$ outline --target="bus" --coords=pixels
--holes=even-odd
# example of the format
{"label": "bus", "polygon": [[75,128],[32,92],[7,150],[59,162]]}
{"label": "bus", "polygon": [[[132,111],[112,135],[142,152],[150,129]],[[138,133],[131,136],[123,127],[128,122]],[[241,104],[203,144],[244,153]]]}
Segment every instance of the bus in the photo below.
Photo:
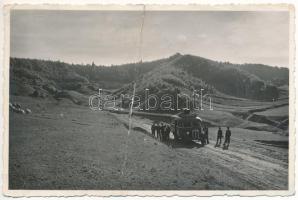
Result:
{"label": "bus", "polygon": [[202,130],[202,121],[200,117],[199,117],[195,114],[190,114],[189,111],[184,111],[184,112],[177,115],[174,115],[171,124],[171,131],[174,136],[174,139],[177,141],[189,142],[190,141],[199,141],[203,146],[205,143],[205,139],[204,134]]}

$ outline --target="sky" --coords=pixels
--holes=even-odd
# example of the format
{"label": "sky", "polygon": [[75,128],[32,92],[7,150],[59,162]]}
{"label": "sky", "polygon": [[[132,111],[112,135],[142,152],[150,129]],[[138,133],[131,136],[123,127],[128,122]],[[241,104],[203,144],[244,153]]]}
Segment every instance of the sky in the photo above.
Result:
{"label": "sky", "polygon": [[85,64],[93,62],[98,65],[111,65],[153,60],[168,57],[178,52],[182,54],[191,54],[219,61],[237,63],[258,63],[282,67],[288,67],[289,53],[289,13],[285,11],[170,11],[146,11],[144,16],[143,11],[106,11],[26,10],[13,10],[11,14],[10,41],[11,47],[11,57],[30,58],[53,60],[58,60],[70,63]]}

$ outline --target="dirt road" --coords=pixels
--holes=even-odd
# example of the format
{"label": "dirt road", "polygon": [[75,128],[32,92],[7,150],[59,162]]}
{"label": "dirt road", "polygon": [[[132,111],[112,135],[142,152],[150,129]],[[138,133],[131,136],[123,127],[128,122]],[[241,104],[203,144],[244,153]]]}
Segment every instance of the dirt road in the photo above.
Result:
{"label": "dirt road", "polygon": [[[174,145],[172,150],[180,153],[181,152],[187,157],[194,156],[196,160],[199,160],[200,165],[206,165],[207,171],[214,179],[215,183],[222,183],[226,187],[229,181],[237,180],[237,185],[231,185],[231,188],[238,189],[286,189],[288,181],[288,137],[263,131],[255,131],[238,128],[232,128],[232,136],[230,148],[227,151],[220,147],[215,147],[217,128],[210,128],[209,130],[210,144],[202,147],[198,144],[186,144]],[[132,123],[134,127],[141,127],[149,133],[150,133],[150,124],[152,124],[151,120],[146,119],[135,116]],[[123,122],[128,121],[127,116],[123,115],[113,115]],[[226,180],[222,180],[222,174],[230,174],[231,176]],[[218,173],[218,168],[222,171]]]}
{"label": "dirt road", "polygon": [[[288,148],[277,147],[274,143],[265,143],[259,140],[286,140],[285,137],[265,132],[250,131],[242,129],[232,129],[232,139],[229,151],[214,147],[216,129],[209,129],[211,144],[204,147],[197,145],[177,145],[172,148],[157,141],[145,132],[134,130],[128,136],[126,127],[119,117],[127,121],[127,115],[119,115],[118,117],[107,112],[96,112],[84,107],[65,105],[58,105],[51,102],[41,103],[25,99],[17,99],[23,105],[32,109],[32,114],[23,115],[10,112],[9,185],[10,189],[166,189],[194,189],[198,190],[205,189],[219,190],[230,189],[236,190],[251,189],[287,189]],[[147,129],[150,122],[146,119],[134,119]]]}

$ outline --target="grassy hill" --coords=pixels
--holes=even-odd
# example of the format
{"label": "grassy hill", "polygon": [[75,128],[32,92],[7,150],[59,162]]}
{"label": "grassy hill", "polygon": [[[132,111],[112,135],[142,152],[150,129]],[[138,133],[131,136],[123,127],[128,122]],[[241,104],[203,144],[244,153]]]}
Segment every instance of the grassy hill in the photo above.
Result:
{"label": "grassy hill", "polygon": [[268,100],[277,99],[281,93],[280,86],[287,85],[288,81],[288,69],[252,64],[238,65],[213,61],[201,57],[189,55],[182,55],[178,53],[170,57],[154,61],[111,66],[81,65],[69,64],[57,61],[51,61],[31,59],[11,58],[10,63],[10,93],[14,95],[42,97],[51,97],[58,98],[65,95],[69,91],[74,91],[81,94],[88,95],[92,94],[100,88],[109,90],[117,94],[125,92],[131,92],[132,87],[130,86],[133,81],[137,81],[137,91],[143,91],[147,88],[157,94],[162,94],[166,92],[190,92],[195,89],[199,90],[203,87],[205,92],[220,94],[243,98],[263,100]]}
{"label": "grassy hill", "polygon": [[[257,65],[236,65],[229,63],[222,63],[191,55],[174,54],[176,55],[169,57],[167,62],[165,62],[146,73],[136,79],[137,85],[137,92],[142,92],[147,88],[155,94],[172,93],[178,91],[190,94],[195,90],[200,90],[202,87],[206,93],[217,94],[219,93],[236,97],[261,100],[268,100],[277,99],[280,95],[278,87],[281,83],[286,84],[288,81],[288,77],[283,73],[289,69],[282,69],[266,66],[262,66],[263,71],[259,73],[250,69],[249,66],[250,66],[254,69]],[[132,89],[131,85],[128,84],[118,91],[118,93],[122,93]],[[277,76],[265,76],[266,73],[270,74],[274,74]],[[279,81],[276,78],[280,72]]]}
{"label": "grassy hill", "polygon": [[[89,96],[97,93],[99,88],[103,89],[103,92],[116,95],[125,94],[132,94],[133,82],[136,82],[136,92],[142,99],[142,107],[144,102],[145,89],[149,89],[149,93],[160,97],[165,94],[170,94],[175,98],[178,93],[183,93],[191,96],[193,90],[205,89],[203,94],[209,93],[212,97],[212,111],[208,110],[210,101],[203,100],[204,111],[198,113],[203,120],[214,126],[221,125],[227,125],[256,130],[277,131],[281,129],[287,130],[288,122],[288,73],[288,69],[264,66],[250,64],[240,65],[218,62],[196,56],[176,54],[171,57],[150,62],[126,64],[114,66],[76,65],[59,62],[32,59],[10,58],[10,95],[15,96],[29,96],[49,100],[56,100],[62,104],[70,102],[81,105],[88,105]],[[123,107],[128,106],[129,101],[125,101]],[[161,113],[160,108],[156,111]]]}

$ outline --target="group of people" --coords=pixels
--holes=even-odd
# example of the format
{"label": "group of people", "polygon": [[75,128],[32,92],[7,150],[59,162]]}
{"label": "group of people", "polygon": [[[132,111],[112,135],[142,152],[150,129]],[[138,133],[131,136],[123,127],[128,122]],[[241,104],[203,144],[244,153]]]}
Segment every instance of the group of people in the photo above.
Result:
{"label": "group of people", "polygon": [[[171,130],[170,125],[162,123],[163,122],[157,123],[155,121],[151,127],[151,133],[153,137],[156,137],[162,142],[168,143],[170,140],[170,134]],[[228,148],[230,143],[231,133],[230,129],[228,126],[225,133],[223,148]],[[205,125],[202,130],[203,136],[203,140],[201,140],[203,145],[209,144],[209,138],[208,127]],[[217,139],[215,147],[217,147],[221,146],[223,136],[223,132],[220,126],[218,129],[217,135]]]}
{"label": "group of people", "polygon": [[170,137],[170,133],[171,129],[169,125],[167,124],[165,124],[161,122],[162,123],[154,123],[151,127],[151,132],[153,137],[157,137],[160,141],[165,142],[169,142]]}
{"label": "group of people", "polygon": [[[228,148],[230,143],[231,132],[229,127],[227,127],[225,134],[225,140],[223,146],[224,148]],[[222,141],[223,135],[223,133],[221,127],[219,127],[217,134],[217,139],[215,147],[216,145],[216,147],[220,146]]]}

